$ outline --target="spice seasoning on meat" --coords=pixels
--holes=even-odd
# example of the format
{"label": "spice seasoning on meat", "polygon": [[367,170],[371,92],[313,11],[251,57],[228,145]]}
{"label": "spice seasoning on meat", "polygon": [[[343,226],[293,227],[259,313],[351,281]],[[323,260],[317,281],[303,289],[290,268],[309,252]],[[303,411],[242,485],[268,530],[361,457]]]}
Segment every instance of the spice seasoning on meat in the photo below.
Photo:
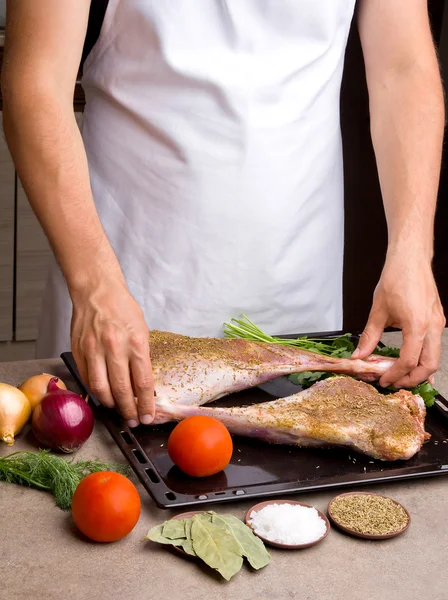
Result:
{"label": "spice seasoning on meat", "polygon": [[405,510],[398,504],[392,500],[381,496],[366,494],[349,494],[335,499],[330,505],[331,516],[336,523],[342,526],[362,534],[369,535],[384,535],[396,533],[404,529],[409,521],[409,517]]}

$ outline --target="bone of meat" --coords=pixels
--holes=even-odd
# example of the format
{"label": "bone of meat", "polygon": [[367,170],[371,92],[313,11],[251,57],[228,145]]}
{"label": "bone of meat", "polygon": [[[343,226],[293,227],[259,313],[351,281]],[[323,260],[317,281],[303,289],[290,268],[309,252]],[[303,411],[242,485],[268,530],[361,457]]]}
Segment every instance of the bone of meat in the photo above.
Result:
{"label": "bone of meat", "polygon": [[367,381],[376,380],[391,367],[395,359],[372,355],[368,360],[356,360],[328,357],[294,347],[235,339],[213,338],[195,338],[164,332],[152,331],[150,335],[151,358],[157,396],[187,405],[201,405],[215,400],[228,394],[257,386],[280,376],[303,371],[326,371],[353,375]]}
{"label": "bone of meat", "polygon": [[208,415],[220,420],[233,434],[257,438],[271,443],[318,447],[343,446],[384,461],[405,460],[415,455],[429,436],[424,430],[425,406],[421,397],[404,390],[388,395],[382,395],[373,386],[349,377],[335,376],[319,382],[307,389],[289,397],[245,407],[222,408],[187,406],[164,400],[158,400],[157,415],[163,420],[180,420],[191,415]]}

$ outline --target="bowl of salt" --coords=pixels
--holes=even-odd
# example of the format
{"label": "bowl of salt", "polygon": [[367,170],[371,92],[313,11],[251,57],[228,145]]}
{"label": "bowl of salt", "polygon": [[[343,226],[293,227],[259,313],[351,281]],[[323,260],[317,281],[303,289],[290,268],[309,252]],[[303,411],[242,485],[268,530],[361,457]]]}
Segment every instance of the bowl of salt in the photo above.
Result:
{"label": "bowl of salt", "polygon": [[312,546],[324,540],[330,531],[330,523],[324,514],[312,506],[294,501],[280,500],[262,502],[254,506],[246,513],[245,522],[262,541],[272,546],[285,549],[300,549]]}

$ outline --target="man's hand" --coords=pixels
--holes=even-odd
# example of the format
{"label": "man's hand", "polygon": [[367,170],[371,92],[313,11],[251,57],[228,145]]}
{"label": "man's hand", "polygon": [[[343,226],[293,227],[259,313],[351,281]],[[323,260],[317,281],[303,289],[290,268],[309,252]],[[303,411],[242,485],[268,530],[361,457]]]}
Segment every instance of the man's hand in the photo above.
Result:
{"label": "man's hand", "polygon": [[369,94],[371,131],[388,228],[388,248],[385,266],[374,295],[373,306],[355,358],[362,358],[373,352],[385,326],[401,327],[403,334],[403,345],[400,358],[380,380],[382,386],[412,387],[432,376],[438,367],[442,332],[445,322],[431,267],[433,253],[434,219],[438,187],[444,129],[444,105],[442,84],[428,16],[428,4],[426,0],[406,1],[363,0],[359,2],[358,25],[363,50]]}
{"label": "man's hand", "polygon": [[425,258],[417,259],[405,257],[387,260],[381,277],[374,294],[373,304],[367,324],[362,335],[357,349],[352,358],[365,358],[374,351],[385,328],[389,326],[403,329],[403,343],[399,360],[381,377],[380,384],[384,387],[388,386],[412,388],[432,376],[438,370],[442,333],[446,322],[429,261]]}
{"label": "man's hand", "polygon": [[91,0],[38,0],[8,0],[6,36],[2,78],[4,129],[16,167],[30,202],[50,242],[69,288],[74,308],[72,323],[72,350],[81,375],[104,405],[117,407],[131,426],[151,422],[154,411],[154,392],[149,350],[148,330],[141,310],[128,291],[120,267],[98,217],[91,190],[86,154],[73,111],[73,94],[88,23]]}
{"label": "man's hand", "polygon": [[136,427],[141,421],[144,425],[151,423],[155,414],[154,385],[150,359],[149,332],[141,309],[129,292],[124,282],[113,282],[105,280],[88,292],[72,294],[74,308],[71,332],[72,351],[81,376],[104,406],[117,408],[125,419],[130,427]]}

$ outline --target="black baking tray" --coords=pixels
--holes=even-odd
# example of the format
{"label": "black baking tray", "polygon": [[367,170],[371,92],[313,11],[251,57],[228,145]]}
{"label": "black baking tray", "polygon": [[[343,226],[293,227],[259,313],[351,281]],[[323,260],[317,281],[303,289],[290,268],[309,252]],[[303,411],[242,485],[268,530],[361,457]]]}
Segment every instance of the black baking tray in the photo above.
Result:
{"label": "black baking tray", "polygon": [[[170,460],[167,450],[167,440],[175,424],[167,424],[159,426],[140,426],[131,430],[115,410],[104,408],[82,382],[71,353],[65,353],[60,356],[84,393],[89,395],[95,408],[96,416],[103,422],[145,488],[159,508],[174,508],[226,502],[250,498],[271,497],[288,494],[371,484],[387,481],[400,480],[448,474],[448,402],[439,395],[434,406],[427,412],[426,429],[432,436],[416,456],[407,461],[384,462],[344,449],[319,449],[274,445],[249,438],[234,437],[234,452],[231,462],[223,472],[207,478],[199,479],[189,477],[181,472]],[[228,396],[212,404],[216,406],[238,406],[271,400],[299,392],[301,387],[293,384],[284,376],[259,387]],[[324,332],[307,336],[332,338],[343,332]],[[292,334],[284,337],[296,337],[301,334]]]}

